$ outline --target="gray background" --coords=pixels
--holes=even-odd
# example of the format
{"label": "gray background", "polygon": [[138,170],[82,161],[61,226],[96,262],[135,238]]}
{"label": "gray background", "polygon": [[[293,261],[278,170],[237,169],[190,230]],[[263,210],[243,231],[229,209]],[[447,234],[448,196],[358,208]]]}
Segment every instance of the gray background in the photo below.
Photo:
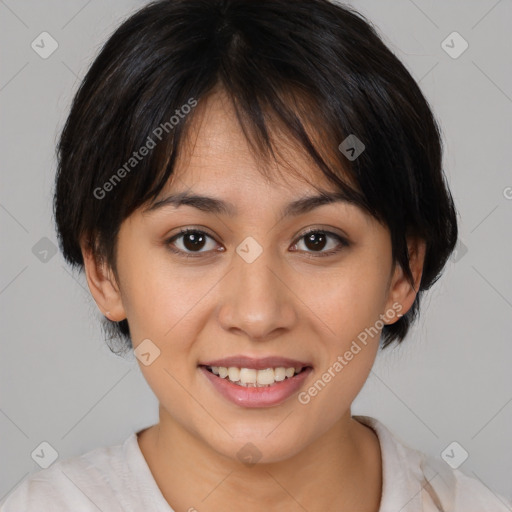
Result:
{"label": "gray background", "polygon": [[[422,315],[403,346],[381,353],[366,386],[354,404],[353,413],[376,416],[407,444],[436,456],[455,440],[470,454],[459,469],[512,499],[512,378],[510,368],[512,352],[512,221],[511,122],[512,106],[511,39],[512,5],[509,0],[453,1],[371,0],[351,2],[376,25],[383,38],[419,82],[442,126],[445,143],[445,168],[460,215],[461,244],[441,279],[425,297]],[[120,21],[146,2],[131,0],[16,1],[0,1],[0,47],[2,67],[0,82],[2,184],[0,193],[1,253],[0,296],[1,317],[0,500],[30,473],[40,469],[30,455],[43,440],[51,443],[62,459],[126,439],[127,434],[157,422],[157,402],[131,355],[124,360],[111,354],[102,339],[98,311],[90,296],[83,276],[71,274],[60,254],[43,253],[52,247],[43,237],[57,244],[51,216],[51,195],[55,170],[54,147],[77,85],[100,47]],[[42,59],[30,46],[43,30],[49,32],[60,46],[48,59]],[[447,54],[440,43],[455,30],[470,44],[456,60]],[[460,49],[460,41],[448,44]]]}

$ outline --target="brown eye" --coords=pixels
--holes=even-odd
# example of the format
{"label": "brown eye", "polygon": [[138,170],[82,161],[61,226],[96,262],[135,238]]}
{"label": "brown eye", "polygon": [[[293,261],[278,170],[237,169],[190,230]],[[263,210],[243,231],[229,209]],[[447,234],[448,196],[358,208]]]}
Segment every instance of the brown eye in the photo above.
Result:
{"label": "brown eye", "polygon": [[195,232],[187,233],[183,236],[183,244],[187,250],[194,251],[199,250],[203,248],[205,244],[206,237],[203,233]]}
{"label": "brown eye", "polygon": [[306,247],[314,251],[321,250],[325,247],[328,237],[322,232],[313,232],[303,237],[305,242]]}
{"label": "brown eye", "polygon": [[[332,255],[338,253],[341,249],[350,245],[346,239],[332,232],[316,229],[318,230],[312,230],[302,235],[299,239],[299,243],[294,244],[294,249],[305,253],[310,257],[320,257]],[[213,251],[216,246],[214,239],[208,234],[201,230],[188,228],[181,231],[169,239],[166,243],[171,251],[183,257],[199,257]],[[298,247],[303,240],[305,249]],[[208,248],[208,240],[212,240],[212,246]]]}
{"label": "brown eye", "polygon": [[[206,250],[203,250],[207,244],[208,239],[213,240],[212,237],[203,231],[194,229],[185,229],[172,237],[166,242],[170,249],[175,253],[182,254],[187,257],[191,255],[196,256],[192,253],[198,253],[197,255],[208,252],[216,246],[215,242],[212,247]],[[180,242],[177,245],[176,242]]]}
{"label": "brown eye", "polygon": [[[326,256],[334,254],[340,251],[341,248],[349,246],[349,242],[345,239],[337,234],[321,230],[312,230],[302,235],[299,240],[304,242],[303,244],[306,248],[305,252],[320,253],[314,256]],[[329,239],[337,240],[337,244],[331,242],[329,245]],[[293,247],[298,247],[301,243],[296,243]],[[329,250],[324,251],[325,247]]]}

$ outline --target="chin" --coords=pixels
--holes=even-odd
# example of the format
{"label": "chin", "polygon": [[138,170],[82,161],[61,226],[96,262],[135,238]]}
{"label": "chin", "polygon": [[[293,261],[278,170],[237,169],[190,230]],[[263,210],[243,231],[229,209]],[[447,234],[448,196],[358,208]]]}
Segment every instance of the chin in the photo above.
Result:
{"label": "chin", "polygon": [[[257,429],[246,426],[237,432],[231,432],[234,436],[227,439],[223,436],[212,439],[211,435],[202,439],[215,451],[227,458],[251,466],[255,464],[269,464],[282,462],[300,453],[307,445],[304,441],[305,433],[300,432],[297,425],[289,423],[284,429],[284,423],[276,428],[279,422],[272,422],[272,426]],[[295,433],[290,436],[290,432]]]}

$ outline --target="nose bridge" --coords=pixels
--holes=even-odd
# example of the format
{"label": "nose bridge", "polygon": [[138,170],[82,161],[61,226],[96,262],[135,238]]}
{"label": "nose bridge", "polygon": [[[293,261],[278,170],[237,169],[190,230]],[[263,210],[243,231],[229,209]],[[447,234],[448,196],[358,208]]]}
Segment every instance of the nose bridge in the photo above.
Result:
{"label": "nose bridge", "polygon": [[254,238],[248,236],[237,248],[225,283],[226,289],[220,306],[219,319],[224,329],[242,330],[249,338],[260,339],[268,337],[273,331],[290,327],[295,318],[294,310],[289,291],[283,282],[284,278],[279,276],[281,266],[271,248],[264,249]]}

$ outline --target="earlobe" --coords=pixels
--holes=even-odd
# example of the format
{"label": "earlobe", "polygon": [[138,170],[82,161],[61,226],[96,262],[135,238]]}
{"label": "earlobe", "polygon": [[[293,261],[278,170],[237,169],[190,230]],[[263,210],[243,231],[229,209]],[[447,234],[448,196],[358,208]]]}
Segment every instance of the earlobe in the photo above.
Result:
{"label": "earlobe", "polygon": [[386,307],[387,310],[391,309],[396,310],[400,304],[398,314],[387,322],[388,325],[396,322],[399,318],[407,313],[413,304],[419,289],[420,284],[423,271],[426,247],[425,240],[418,238],[408,238],[409,263],[412,275],[414,280],[413,284],[408,280],[406,274],[397,262],[389,289],[388,301]]}
{"label": "earlobe", "polygon": [[93,254],[91,250],[82,248],[82,252],[86,277],[90,291],[99,309],[109,320],[116,321],[120,321],[126,318],[125,311],[122,302],[120,290],[112,269],[103,261],[99,261]]}

